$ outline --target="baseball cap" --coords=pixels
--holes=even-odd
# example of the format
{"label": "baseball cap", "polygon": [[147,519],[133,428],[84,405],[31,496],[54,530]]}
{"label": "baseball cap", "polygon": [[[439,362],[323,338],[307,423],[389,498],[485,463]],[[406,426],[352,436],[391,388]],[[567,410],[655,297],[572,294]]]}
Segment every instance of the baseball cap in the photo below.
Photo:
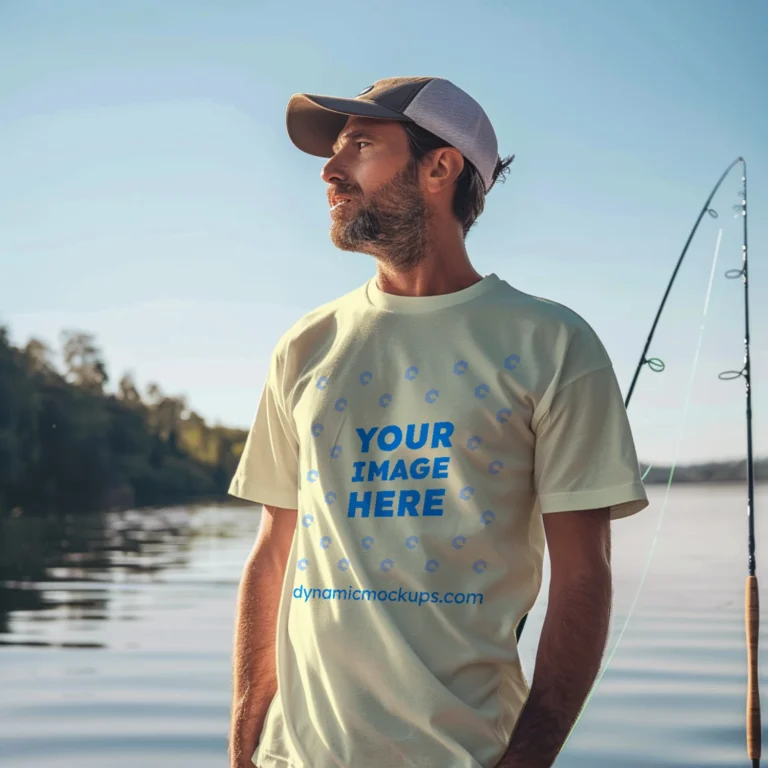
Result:
{"label": "baseball cap", "polygon": [[464,91],[446,79],[433,77],[396,77],[379,80],[363,90],[353,98],[335,97],[310,94],[296,94],[289,100],[286,117],[289,137],[299,149],[314,156],[331,157],[334,153],[332,148],[348,117],[352,116],[414,123],[449,143],[474,165],[483,180],[486,192],[490,189],[499,158],[496,134],[488,117],[480,105]]}

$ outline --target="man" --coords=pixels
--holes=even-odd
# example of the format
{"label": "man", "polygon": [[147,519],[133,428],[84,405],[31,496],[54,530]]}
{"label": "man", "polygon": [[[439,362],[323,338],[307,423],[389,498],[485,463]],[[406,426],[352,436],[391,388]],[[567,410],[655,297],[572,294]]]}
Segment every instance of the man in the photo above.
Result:
{"label": "man", "polygon": [[[500,160],[494,131],[484,111],[470,96],[443,78],[396,78],[379,81],[352,99],[296,94],[287,108],[290,139],[306,153],[330,158],[322,170],[330,204],[331,238],[338,248],[372,255],[377,276],[358,289],[310,313],[285,334],[275,349],[267,381],[230,493],[263,505],[261,532],[243,573],[235,634],[234,694],[230,748],[232,768],[544,768],[552,765],[592,686],[605,648],[611,605],[610,522],[647,507],[631,432],[610,359],[592,328],[571,309],[518,291],[494,275],[483,276],[470,264],[464,238],[482,211],[485,196],[513,159]],[[539,594],[545,541],[550,552],[552,584],[531,687],[526,681],[518,657],[515,630]]]}

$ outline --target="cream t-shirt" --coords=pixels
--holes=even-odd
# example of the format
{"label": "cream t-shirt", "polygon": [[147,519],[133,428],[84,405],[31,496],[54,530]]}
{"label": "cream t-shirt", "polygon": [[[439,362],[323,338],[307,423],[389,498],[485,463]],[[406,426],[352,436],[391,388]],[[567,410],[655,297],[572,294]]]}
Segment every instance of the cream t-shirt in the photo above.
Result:
{"label": "cream t-shirt", "polygon": [[613,520],[634,514],[647,506],[631,431],[610,358],[594,331],[580,316],[562,305],[520,292],[493,274],[464,290],[441,296],[403,297],[380,292],[375,280],[305,316],[280,340],[230,494],[267,505],[299,510],[281,598],[277,635],[277,693],[271,705],[253,761],[260,768],[492,768],[503,754],[529,690],[517,653],[515,628],[539,595],[545,541],[542,514],[610,506]]}

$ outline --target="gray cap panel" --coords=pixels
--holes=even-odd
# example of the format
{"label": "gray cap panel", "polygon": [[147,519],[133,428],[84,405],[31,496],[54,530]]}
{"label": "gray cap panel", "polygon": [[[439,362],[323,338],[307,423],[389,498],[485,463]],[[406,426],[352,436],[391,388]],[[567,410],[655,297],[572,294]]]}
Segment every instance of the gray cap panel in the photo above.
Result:
{"label": "gray cap panel", "polygon": [[472,97],[449,81],[437,77],[424,85],[403,112],[418,125],[448,142],[473,163],[482,177],[487,191],[490,187],[498,160],[498,147],[496,135],[491,123],[483,109]]}

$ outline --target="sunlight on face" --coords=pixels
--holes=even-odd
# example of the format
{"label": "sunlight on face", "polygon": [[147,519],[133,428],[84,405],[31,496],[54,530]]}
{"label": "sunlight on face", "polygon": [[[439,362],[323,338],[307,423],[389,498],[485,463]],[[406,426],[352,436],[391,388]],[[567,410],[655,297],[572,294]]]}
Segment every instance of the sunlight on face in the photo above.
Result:
{"label": "sunlight on face", "polygon": [[322,177],[329,186],[328,197],[331,208],[331,240],[341,250],[368,253],[393,267],[408,268],[418,264],[425,252],[428,211],[419,182],[419,167],[411,156],[405,130],[396,122],[350,118],[335,145],[335,154],[324,167]]}

